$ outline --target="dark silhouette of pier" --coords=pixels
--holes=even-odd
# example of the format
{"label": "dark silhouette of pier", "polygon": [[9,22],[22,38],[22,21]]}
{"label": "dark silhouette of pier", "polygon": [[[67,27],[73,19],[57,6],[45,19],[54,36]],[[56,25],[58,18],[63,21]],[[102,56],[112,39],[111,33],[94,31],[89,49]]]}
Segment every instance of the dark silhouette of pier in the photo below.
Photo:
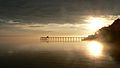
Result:
{"label": "dark silhouette of pier", "polygon": [[42,41],[46,41],[57,42],[78,42],[85,38],[86,37],[52,37],[46,36],[48,37],[40,37],[41,42]]}

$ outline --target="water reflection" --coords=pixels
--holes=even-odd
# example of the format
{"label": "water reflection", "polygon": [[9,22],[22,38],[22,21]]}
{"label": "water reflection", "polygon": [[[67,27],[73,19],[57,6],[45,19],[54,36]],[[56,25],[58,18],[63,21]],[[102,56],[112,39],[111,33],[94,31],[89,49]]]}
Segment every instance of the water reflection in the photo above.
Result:
{"label": "water reflection", "polygon": [[91,41],[93,42],[89,42],[89,44],[87,46],[87,50],[90,56],[93,57],[98,58],[102,56],[103,54],[103,45],[100,43],[96,41]]}
{"label": "water reflection", "polygon": [[[120,51],[118,46],[113,46],[112,48],[109,44],[108,46],[104,43],[102,43],[95,41],[90,41],[72,42],[51,42],[47,43],[45,42],[41,42],[38,40],[28,42],[23,40],[23,42],[19,41],[18,42],[14,41],[9,43],[6,42],[8,41],[2,42],[0,44],[0,63],[2,63],[1,65],[5,66],[3,67],[6,68],[7,68],[11,66],[13,68],[20,68],[18,67],[25,68],[111,68],[118,68],[113,66],[120,66],[115,64],[114,61],[109,54],[109,53],[113,55],[111,56],[114,58],[119,58],[120,56]],[[111,49],[109,51],[108,48],[109,47],[111,47]],[[119,52],[118,51],[119,49]]]}

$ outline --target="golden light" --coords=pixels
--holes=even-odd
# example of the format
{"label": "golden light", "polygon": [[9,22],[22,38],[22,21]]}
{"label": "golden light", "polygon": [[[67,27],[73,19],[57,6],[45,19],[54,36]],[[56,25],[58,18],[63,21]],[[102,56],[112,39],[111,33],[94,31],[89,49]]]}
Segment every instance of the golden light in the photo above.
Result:
{"label": "golden light", "polygon": [[103,45],[96,41],[94,41],[90,42],[87,46],[87,47],[89,55],[97,58],[101,56],[102,56],[103,49]]}
{"label": "golden light", "polygon": [[102,27],[104,27],[106,24],[105,25],[106,19],[104,18],[95,17],[91,17],[86,20],[89,24],[88,25],[88,26],[92,31],[96,31]]}

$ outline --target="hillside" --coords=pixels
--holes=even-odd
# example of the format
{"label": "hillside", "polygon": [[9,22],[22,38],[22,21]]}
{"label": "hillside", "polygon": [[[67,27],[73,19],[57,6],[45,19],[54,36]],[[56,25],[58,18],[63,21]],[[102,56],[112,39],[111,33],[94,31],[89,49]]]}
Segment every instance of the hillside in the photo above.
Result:
{"label": "hillside", "polygon": [[109,42],[120,41],[120,19],[116,19],[118,20],[115,20],[112,24],[107,27],[103,27],[97,31],[96,31],[94,35],[90,35],[86,38],[82,40],[94,40],[95,39],[101,41],[105,41]]}

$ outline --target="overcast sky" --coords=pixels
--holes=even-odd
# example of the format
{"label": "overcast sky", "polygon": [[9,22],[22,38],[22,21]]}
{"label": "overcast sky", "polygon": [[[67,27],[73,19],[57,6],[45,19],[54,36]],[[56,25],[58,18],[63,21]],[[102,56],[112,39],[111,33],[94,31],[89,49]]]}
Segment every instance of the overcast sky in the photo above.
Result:
{"label": "overcast sky", "polygon": [[[63,34],[70,33],[74,33],[74,31],[78,31],[78,29],[84,31],[88,29],[84,28],[86,23],[88,22],[83,21],[89,16],[93,16],[97,17],[101,16],[105,18],[108,18],[108,20],[112,20],[117,18],[120,14],[120,0],[0,0],[0,31],[1,35],[6,34],[19,34],[30,33],[34,33],[34,32],[39,34],[40,33],[46,33],[59,32],[64,30]],[[79,31],[78,34],[85,34],[84,32],[80,33]],[[72,30],[73,32],[71,32]],[[65,31],[66,33],[64,33]]]}

